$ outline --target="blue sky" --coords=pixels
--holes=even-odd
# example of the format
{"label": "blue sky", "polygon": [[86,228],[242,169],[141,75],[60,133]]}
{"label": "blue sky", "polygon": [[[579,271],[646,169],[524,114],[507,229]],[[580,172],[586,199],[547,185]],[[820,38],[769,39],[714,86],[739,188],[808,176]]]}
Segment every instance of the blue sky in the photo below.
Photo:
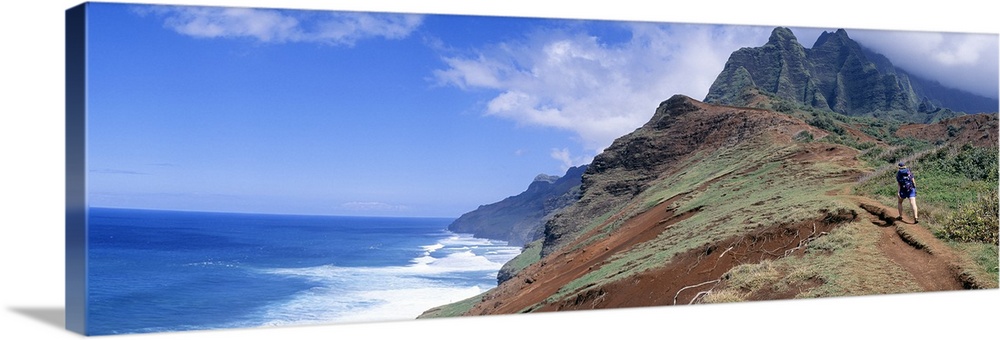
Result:
{"label": "blue sky", "polygon": [[[567,167],[586,163],[615,139],[646,123],[659,102],[677,93],[702,99],[732,50],[763,45],[773,27],[629,22],[208,7],[137,6],[93,3],[89,20],[88,197],[91,206],[308,214],[451,217],[521,192],[538,173],[561,175]],[[983,95],[997,94],[997,35],[848,30],[851,37],[889,56],[897,66]],[[801,42],[808,48],[824,28],[792,28]]]}

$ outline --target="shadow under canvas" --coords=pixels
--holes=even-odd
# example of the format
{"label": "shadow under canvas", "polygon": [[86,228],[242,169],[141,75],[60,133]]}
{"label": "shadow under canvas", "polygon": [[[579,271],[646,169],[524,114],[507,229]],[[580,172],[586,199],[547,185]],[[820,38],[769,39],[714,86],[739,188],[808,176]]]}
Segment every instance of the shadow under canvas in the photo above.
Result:
{"label": "shadow under canvas", "polygon": [[63,330],[65,327],[65,309],[60,307],[11,307],[10,310],[22,315],[26,316],[58,328]]}

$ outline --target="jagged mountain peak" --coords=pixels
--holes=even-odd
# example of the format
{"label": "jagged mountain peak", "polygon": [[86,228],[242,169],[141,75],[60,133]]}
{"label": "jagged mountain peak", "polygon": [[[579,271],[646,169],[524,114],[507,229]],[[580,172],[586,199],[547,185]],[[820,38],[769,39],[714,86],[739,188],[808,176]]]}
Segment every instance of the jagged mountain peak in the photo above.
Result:
{"label": "jagged mountain peak", "polygon": [[853,116],[873,116],[917,123],[927,123],[965,113],[997,112],[997,101],[962,91],[945,88],[936,83],[915,77],[895,67],[888,59],[869,50],[851,38],[845,29],[822,33],[809,50],[800,45],[791,30],[783,27],[777,27],[772,32],[767,44],[759,47],[744,47],[732,53],[723,70],[717,77],[704,101],[708,103],[751,107],[753,98],[746,94],[756,90],[805,107],[816,108]]}
{"label": "jagged mountain peak", "polygon": [[773,29],[768,41],[763,47],[765,48],[776,48],[783,55],[790,54],[794,56],[803,55],[805,50],[803,46],[799,42],[797,38],[790,29],[783,27],[778,27]]}
{"label": "jagged mountain peak", "polygon": [[813,46],[815,48],[816,46],[825,44],[829,41],[830,42],[836,42],[845,43],[843,42],[853,41],[849,36],[846,30],[841,28],[836,30],[835,32],[831,32],[825,31],[820,34]]}
{"label": "jagged mountain peak", "polygon": [[791,30],[785,27],[775,27],[772,31],[767,44],[782,45],[790,43],[798,44],[797,38]]}
{"label": "jagged mountain peak", "polygon": [[852,54],[858,58],[864,59],[864,48],[850,37],[845,29],[839,29],[834,32],[823,31],[811,47],[811,52],[816,53],[829,53],[840,54],[841,61],[847,55]]}
{"label": "jagged mountain peak", "polygon": [[845,29],[842,28],[833,33],[825,31],[819,35],[819,36],[813,44],[812,49],[838,49],[847,48],[853,50],[860,51],[861,46],[848,35]]}

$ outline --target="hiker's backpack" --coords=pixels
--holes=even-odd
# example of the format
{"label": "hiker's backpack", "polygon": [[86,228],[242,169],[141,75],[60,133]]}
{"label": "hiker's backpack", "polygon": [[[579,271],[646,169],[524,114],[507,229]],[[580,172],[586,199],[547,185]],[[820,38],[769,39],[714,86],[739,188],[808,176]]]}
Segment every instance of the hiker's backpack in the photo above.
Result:
{"label": "hiker's backpack", "polygon": [[896,175],[897,182],[899,183],[902,189],[902,192],[911,192],[914,188],[913,178],[912,174],[908,169],[904,168],[899,170]]}

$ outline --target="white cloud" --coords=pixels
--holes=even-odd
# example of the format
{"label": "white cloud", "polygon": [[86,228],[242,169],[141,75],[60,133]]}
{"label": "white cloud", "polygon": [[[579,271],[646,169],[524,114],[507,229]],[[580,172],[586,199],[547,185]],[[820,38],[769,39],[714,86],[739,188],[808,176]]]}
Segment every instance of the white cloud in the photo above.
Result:
{"label": "white cloud", "polygon": [[565,171],[574,166],[591,163],[593,156],[573,156],[567,148],[561,149],[552,149],[550,155],[553,158],[557,160],[561,163],[561,170]]}
{"label": "white cloud", "polygon": [[136,7],[135,12],[141,15],[153,14],[164,18],[164,26],[181,34],[199,38],[248,38],[267,43],[310,42],[350,46],[362,39],[371,38],[402,39],[406,37],[422,23],[422,16],[412,15],[382,14],[371,13],[297,11],[223,7],[195,7],[151,6],[149,7]]}
{"label": "white cloud", "polygon": [[996,34],[977,34],[901,31],[847,31],[851,36],[860,43],[886,56],[898,67],[925,78],[937,80],[945,85],[993,98],[997,98],[1000,57],[1000,40]]}
{"label": "white cloud", "polygon": [[[447,68],[435,71],[436,81],[468,90],[477,89],[495,90],[497,94],[484,106],[484,114],[509,119],[523,125],[552,127],[574,132],[584,148],[596,154],[608,146],[616,138],[633,131],[649,119],[660,102],[675,94],[684,94],[697,99],[703,98],[732,51],[745,46],[756,46],[765,43],[771,28],[697,25],[664,25],[641,23],[621,23],[631,34],[631,38],[623,42],[610,43],[578,27],[574,29],[537,31],[522,41],[509,41],[491,46],[484,46],[466,56],[450,56],[443,58]],[[567,152],[552,155],[565,163],[571,163]]]}

